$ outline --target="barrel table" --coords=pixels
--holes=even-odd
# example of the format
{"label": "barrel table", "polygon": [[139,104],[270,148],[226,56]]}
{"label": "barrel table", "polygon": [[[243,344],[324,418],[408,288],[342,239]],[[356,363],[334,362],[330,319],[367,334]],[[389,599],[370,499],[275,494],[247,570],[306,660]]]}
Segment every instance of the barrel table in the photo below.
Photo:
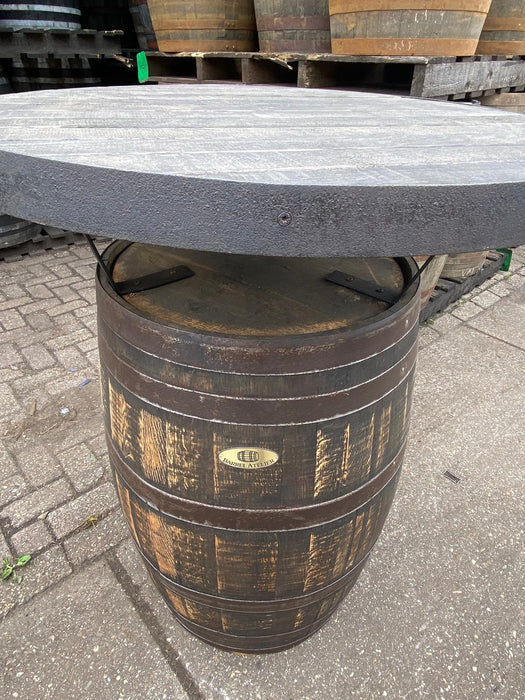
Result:
{"label": "barrel table", "polygon": [[0,106],[0,211],[43,224],[116,239],[98,260],[97,291],[103,408],[111,464],[124,515],[153,581],[178,620],[195,635],[225,650],[273,653],[303,641],[325,623],[354,584],[378,538],[395,493],[407,437],[415,363],[420,296],[418,267],[411,257],[520,245],[525,239],[525,116],[472,107],[372,94],[268,87],[180,85],[92,89],[6,96]]}

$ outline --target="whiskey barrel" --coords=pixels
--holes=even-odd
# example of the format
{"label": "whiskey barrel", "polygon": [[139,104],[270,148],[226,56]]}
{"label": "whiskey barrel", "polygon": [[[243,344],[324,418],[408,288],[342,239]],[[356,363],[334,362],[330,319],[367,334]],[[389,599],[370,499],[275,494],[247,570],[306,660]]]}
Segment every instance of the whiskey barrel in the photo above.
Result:
{"label": "whiskey barrel", "polygon": [[492,55],[525,55],[525,4],[523,0],[493,0],[482,30],[476,53]]}
{"label": "whiskey barrel", "polygon": [[486,95],[479,98],[482,105],[513,112],[525,114],[525,92],[509,92],[507,93],[503,93],[491,95]]}
{"label": "whiskey barrel", "polygon": [[[124,282],[184,264],[195,276],[155,289],[118,296],[99,270],[97,285],[102,392],[109,454],[122,508],[145,563],[162,596],[183,626],[205,641],[225,649],[249,652],[273,652],[295,645],[323,626],[355,582],[379,535],[394,496],[406,440],[414,372],[419,310],[418,283],[409,282],[418,269],[412,259],[282,259],[190,252],[139,244],[113,243],[104,255],[115,281]],[[344,278],[360,278],[393,294],[393,305],[325,280],[334,269],[344,272]]]}
{"label": "whiskey barrel", "polygon": [[329,0],[332,52],[336,54],[387,55],[469,56],[475,53],[482,28],[492,0],[350,0]]}
{"label": "whiskey barrel", "polygon": [[16,246],[31,240],[40,233],[42,228],[40,225],[2,213],[0,213],[0,249]]}
{"label": "whiskey barrel", "polygon": [[[421,274],[421,309],[427,304],[442,272],[445,263],[448,255],[436,255],[423,271]],[[429,256],[414,256],[414,259],[418,265],[420,269],[427,260]]]}
{"label": "whiskey barrel", "polygon": [[94,74],[89,59],[84,57],[77,57],[65,58],[44,56],[40,57],[29,57],[24,55],[12,59],[11,82],[15,92],[81,87],[92,87],[101,83],[100,78]]}
{"label": "whiskey barrel", "polygon": [[152,22],[147,0],[129,0],[129,9],[135,30],[139,47],[143,50],[158,50],[157,40],[153,29]]}
{"label": "whiskey barrel", "polygon": [[481,270],[486,260],[487,251],[479,251],[448,255],[442,271],[441,276],[448,279],[464,279],[475,274]]}
{"label": "whiskey barrel", "polygon": [[160,50],[168,52],[199,51],[257,51],[257,36],[253,0],[239,0],[233,3],[222,0],[148,0],[148,5],[154,30]]}
{"label": "whiskey barrel", "polygon": [[331,53],[330,24],[328,6],[328,0],[270,0],[254,0],[254,4],[260,51],[264,52],[277,53],[289,52],[294,53]]}
{"label": "whiskey barrel", "polygon": [[76,30],[81,28],[80,16],[81,12],[78,0],[39,0],[35,3],[22,3],[0,2],[0,28],[17,29],[31,28],[46,29],[65,29]]}

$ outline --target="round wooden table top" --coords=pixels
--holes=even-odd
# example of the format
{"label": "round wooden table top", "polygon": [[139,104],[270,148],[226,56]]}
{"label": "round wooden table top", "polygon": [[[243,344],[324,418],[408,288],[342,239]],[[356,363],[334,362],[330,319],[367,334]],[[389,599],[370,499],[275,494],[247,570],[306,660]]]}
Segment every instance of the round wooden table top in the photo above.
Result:
{"label": "round wooden table top", "polygon": [[523,244],[525,240],[525,116],[482,107],[361,92],[298,89],[285,86],[203,85],[134,86],[30,92],[0,97],[0,211],[37,222],[79,232],[190,249],[281,256],[380,256],[449,253]]}

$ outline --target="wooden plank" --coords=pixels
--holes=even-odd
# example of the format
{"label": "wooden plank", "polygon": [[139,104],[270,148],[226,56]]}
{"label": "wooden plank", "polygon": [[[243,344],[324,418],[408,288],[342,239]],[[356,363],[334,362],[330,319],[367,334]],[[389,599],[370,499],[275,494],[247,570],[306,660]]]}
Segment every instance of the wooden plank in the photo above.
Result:
{"label": "wooden plank", "polygon": [[258,57],[254,58],[242,58],[242,82],[246,84],[297,84],[297,65],[291,64],[289,66],[278,60],[262,60]]}
{"label": "wooden plank", "polygon": [[411,89],[411,96],[424,97],[436,97],[476,91],[480,91],[505,87],[515,87],[525,85],[525,61],[505,60],[490,60],[492,61],[459,62],[452,64],[436,63],[425,66],[418,65],[414,67],[414,76]]}
{"label": "wooden plank", "polygon": [[51,54],[58,57],[79,55],[88,56],[112,55],[121,53],[121,43],[124,32],[119,30],[111,31],[80,30],[76,31],[55,29],[49,30],[32,29],[14,31],[10,29],[0,29],[0,58],[11,58],[18,57],[21,53],[38,55]]}

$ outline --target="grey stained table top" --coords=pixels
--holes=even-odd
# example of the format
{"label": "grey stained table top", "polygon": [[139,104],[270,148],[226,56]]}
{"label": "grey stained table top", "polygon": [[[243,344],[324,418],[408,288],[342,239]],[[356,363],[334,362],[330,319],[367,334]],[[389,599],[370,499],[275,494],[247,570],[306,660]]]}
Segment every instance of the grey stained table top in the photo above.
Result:
{"label": "grey stained table top", "polygon": [[42,223],[82,232],[180,247],[229,252],[293,256],[392,255],[456,252],[525,243],[525,116],[487,108],[359,92],[299,89],[286,87],[226,85],[175,85],[98,88],[24,93],[0,97],[0,211]]}

